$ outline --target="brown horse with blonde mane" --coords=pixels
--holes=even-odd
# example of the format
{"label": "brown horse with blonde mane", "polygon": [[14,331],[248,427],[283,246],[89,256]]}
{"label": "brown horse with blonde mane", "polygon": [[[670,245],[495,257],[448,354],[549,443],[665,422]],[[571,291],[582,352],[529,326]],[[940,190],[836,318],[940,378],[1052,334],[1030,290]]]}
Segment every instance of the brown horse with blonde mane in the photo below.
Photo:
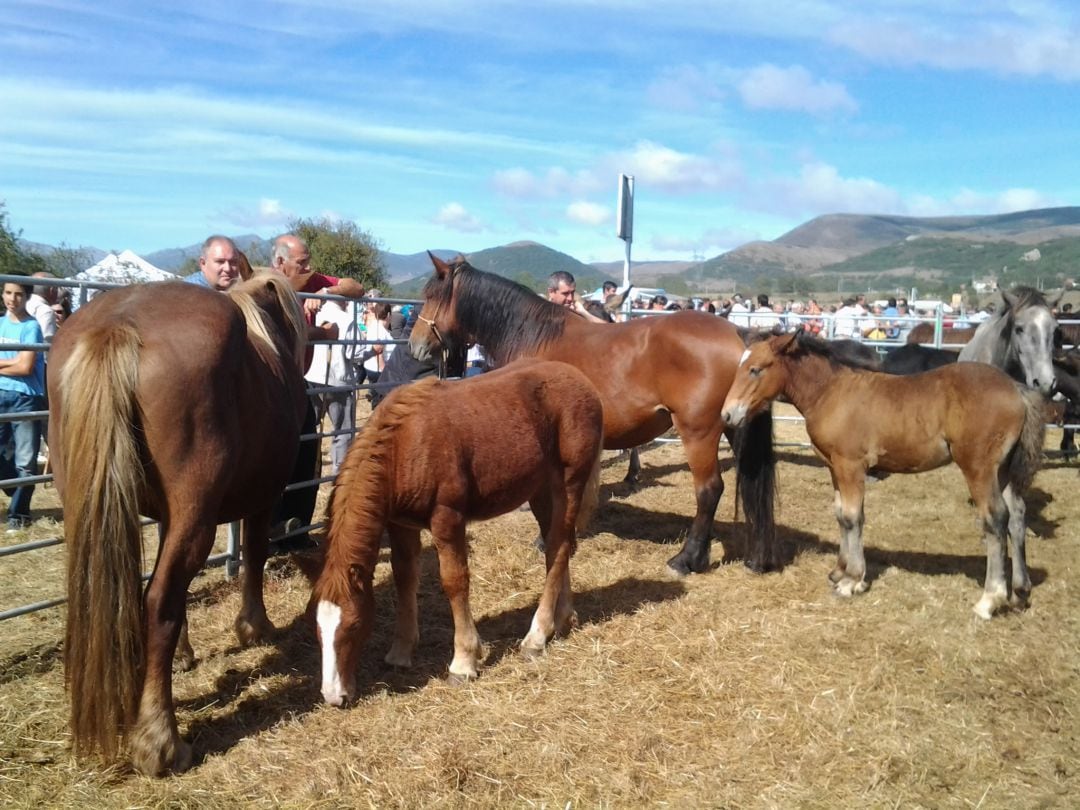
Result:
{"label": "brown horse with blonde mane", "polygon": [[[1044,400],[1040,392],[1022,387],[997,368],[981,363],[956,363],[906,378],[839,364],[827,342],[798,333],[773,338],[749,347],[724,405],[725,420],[736,425],[781,394],[802,413],[811,442],[829,468],[835,493],[834,508],[841,531],[838,563],[829,576],[838,595],[849,596],[867,590],[862,538],[865,477],[868,470],[908,474],[933,469],[954,461],[962,471],[983,526],[987,551],[987,568],[983,594],[973,610],[985,620],[1007,604],[1026,605],[1031,586],[1025,558],[1025,493],[1040,465],[1044,431]],[[1006,534],[1012,555],[1011,596],[1005,578]]]}
{"label": "brown horse with blonde mane", "polygon": [[[69,319],[53,343],[49,362],[50,448],[64,512],[68,597],[65,661],[75,751],[115,758],[125,737],[136,769],[153,776],[187,769],[192,751],[177,732],[170,670],[179,643],[178,664],[194,662],[186,637],[186,590],[213,548],[216,524],[243,519],[244,600],[235,627],[242,644],[263,640],[273,631],[263,604],[262,581],[272,509],[292,469],[304,407],[304,385],[300,366],[307,335],[296,297],[282,275],[259,275],[223,294],[193,284],[165,283],[131,286],[98,295]],[[149,585],[142,592],[142,514],[160,522],[160,543]]]}
{"label": "brown horse with blonde mane", "polygon": [[463,256],[448,264],[431,254],[435,272],[424,287],[424,306],[410,337],[410,350],[417,359],[428,359],[440,351],[468,343],[479,343],[496,366],[524,356],[563,361],[580,369],[596,387],[604,404],[604,442],[607,449],[629,449],[650,441],[674,426],[679,432],[693,478],[697,510],[682,549],[667,564],[677,576],[709,569],[712,526],[724,485],[719,472],[718,443],[725,434],[735,447],[737,483],[750,536],[745,562],[753,570],[762,571],[777,567],[773,505],[775,478],[771,414],[766,409],[739,431],[730,430],[720,414],[745,346],[735,327],[723,318],[696,311],[682,311],[656,318],[638,318],[626,323],[596,324],[541,298],[517,282],[472,268]]}
{"label": "brown horse with blonde mane", "polygon": [[357,663],[374,621],[373,576],[384,528],[388,530],[398,609],[395,639],[385,661],[396,666],[409,666],[418,637],[417,596],[421,528],[430,529],[439,561],[440,577],[451,606],[455,627],[453,660],[448,669],[453,680],[476,677],[482,647],[469,607],[467,522],[499,516],[528,501],[544,535],[547,572],[542,597],[521,649],[528,654],[542,653],[549,638],[575,624],[568,562],[597,499],[603,422],[602,404],[596,391],[582,373],[562,363],[522,361],[489,373],[454,382],[429,378],[394,390],[378,407],[350,449],[335,481],[330,503],[324,567],[314,586],[309,611],[315,614],[322,656],[322,693],[327,703],[341,706],[355,698]]}

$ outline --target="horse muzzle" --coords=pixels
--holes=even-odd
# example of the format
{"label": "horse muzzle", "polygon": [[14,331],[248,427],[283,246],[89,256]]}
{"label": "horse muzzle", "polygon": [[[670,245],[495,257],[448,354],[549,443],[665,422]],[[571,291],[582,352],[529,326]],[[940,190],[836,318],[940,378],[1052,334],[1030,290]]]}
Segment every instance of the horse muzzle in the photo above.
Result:
{"label": "horse muzzle", "polygon": [[721,413],[721,417],[727,426],[739,428],[746,420],[748,414],[748,410],[745,404],[739,403],[728,405],[726,403]]}

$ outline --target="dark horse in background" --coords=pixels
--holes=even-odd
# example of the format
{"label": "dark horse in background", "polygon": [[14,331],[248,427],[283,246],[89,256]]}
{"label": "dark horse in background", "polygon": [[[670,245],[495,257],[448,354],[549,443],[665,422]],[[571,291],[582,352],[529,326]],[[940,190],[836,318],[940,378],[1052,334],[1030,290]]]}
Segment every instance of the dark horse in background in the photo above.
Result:
{"label": "dark horse in background", "polygon": [[[71,728],[76,752],[117,756],[121,734],[126,739],[135,768],[153,776],[185,770],[191,763],[191,747],[178,734],[172,695],[172,661],[186,623],[186,591],[212,550],[217,524],[244,519],[242,608],[234,626],[241,644],[264,640],[274,630],[265,613],[262,587],[272,509],[292,469],[306,402],[301,371],[307,332],[297,299],[284,276],[261,273],[224,294],[184,282],[136,285],[100,294],[67,321],[53,343],[49,362],[50,446],[63,507],[67,565],[68,608],[64,663],[71,706]],[[150,583],[142,592],[142,514],[160,522],[160,543]]]}
{"label": "dark horse in background", "polygon": [[682,439],[694,482],[697,511],[683,547],[667,564],[678,575],[705,571],[709,565],[712,524],[723,489],[717,454],[720,437],[726,433],[735,450],[738,486],[752,540],[745,564],[761,572],[776,566],[773,505],[775,478],[771,415],[767,410],[740,431],[730,430],[719,413],[745,348],[734,326],[722,318],[691,311],[615,324],[591,324],[567,309],[548,302],[518,283],[472,268],[462,256],[448,263],[432,255],[434,273],[425,286],[420,320],[410,337],[410,351],[421,360],[460,343],[480,343],[497,366],[526,355],[559,360],[579,368],[599,391],[604,407],[604,448],[630,449],[657,437],[674,425]]}

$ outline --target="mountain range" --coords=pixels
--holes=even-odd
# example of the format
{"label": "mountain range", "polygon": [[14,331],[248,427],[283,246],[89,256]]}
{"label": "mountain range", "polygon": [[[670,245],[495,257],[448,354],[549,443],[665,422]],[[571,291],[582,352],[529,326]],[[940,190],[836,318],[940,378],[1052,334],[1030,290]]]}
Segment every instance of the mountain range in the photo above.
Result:
{"label": "mountain range", "polygon": [[[754,241],[704,261],[634,262],[631,275],[637,286],[662,286],[678,294],[719,293],[745,287],[749,291],[792,292],[920,287],[949,289],[989,278],[1004,284],[1028,283],[1060,286],[1080,269],[1080,207],[1059,207],[997,215],[919,218],[883,215],[831,214],[814,218],[771,241]],[[472,266],[509,277],[540,291],[551,272],[564,269],[576,277],[580,291],[592,290],[607,277],[621,283],[623,262],[588,264],[535,242],[521,241],[466,254]],[[416,295],[432,269],[427,253],[399,254],[382,252],[388,279],[396,295]],[[159,250],[142,257],[156,266],[173,272],[198,255],[201,245]],[[269,241],[248,233],[233,238],[250,255],[267,255]],[[53,247],[22,241],[23,248],[47,256]],[[80,248],[91,264],[107,253],[96,248]],[[457,254],[457,250],[439,249],[431,252],[445,260]]]}

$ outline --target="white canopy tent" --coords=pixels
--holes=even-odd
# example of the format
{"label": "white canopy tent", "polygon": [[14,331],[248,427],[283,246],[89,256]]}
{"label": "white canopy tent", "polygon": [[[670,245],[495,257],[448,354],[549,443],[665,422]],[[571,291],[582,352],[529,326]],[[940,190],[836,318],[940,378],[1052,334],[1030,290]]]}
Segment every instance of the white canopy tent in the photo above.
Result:
{"label": "white canopy tent", "polygon": [[[118,254],[110,253],[97,263],[74,276],[74,280],[124,285],[157,281],[178,280],[179,276],[156,267],[140,257],[131,250],[125,250]],[[76,297],[72,302],[73,309],[93,297],[100,289],[89,289],[83,302]]]}

